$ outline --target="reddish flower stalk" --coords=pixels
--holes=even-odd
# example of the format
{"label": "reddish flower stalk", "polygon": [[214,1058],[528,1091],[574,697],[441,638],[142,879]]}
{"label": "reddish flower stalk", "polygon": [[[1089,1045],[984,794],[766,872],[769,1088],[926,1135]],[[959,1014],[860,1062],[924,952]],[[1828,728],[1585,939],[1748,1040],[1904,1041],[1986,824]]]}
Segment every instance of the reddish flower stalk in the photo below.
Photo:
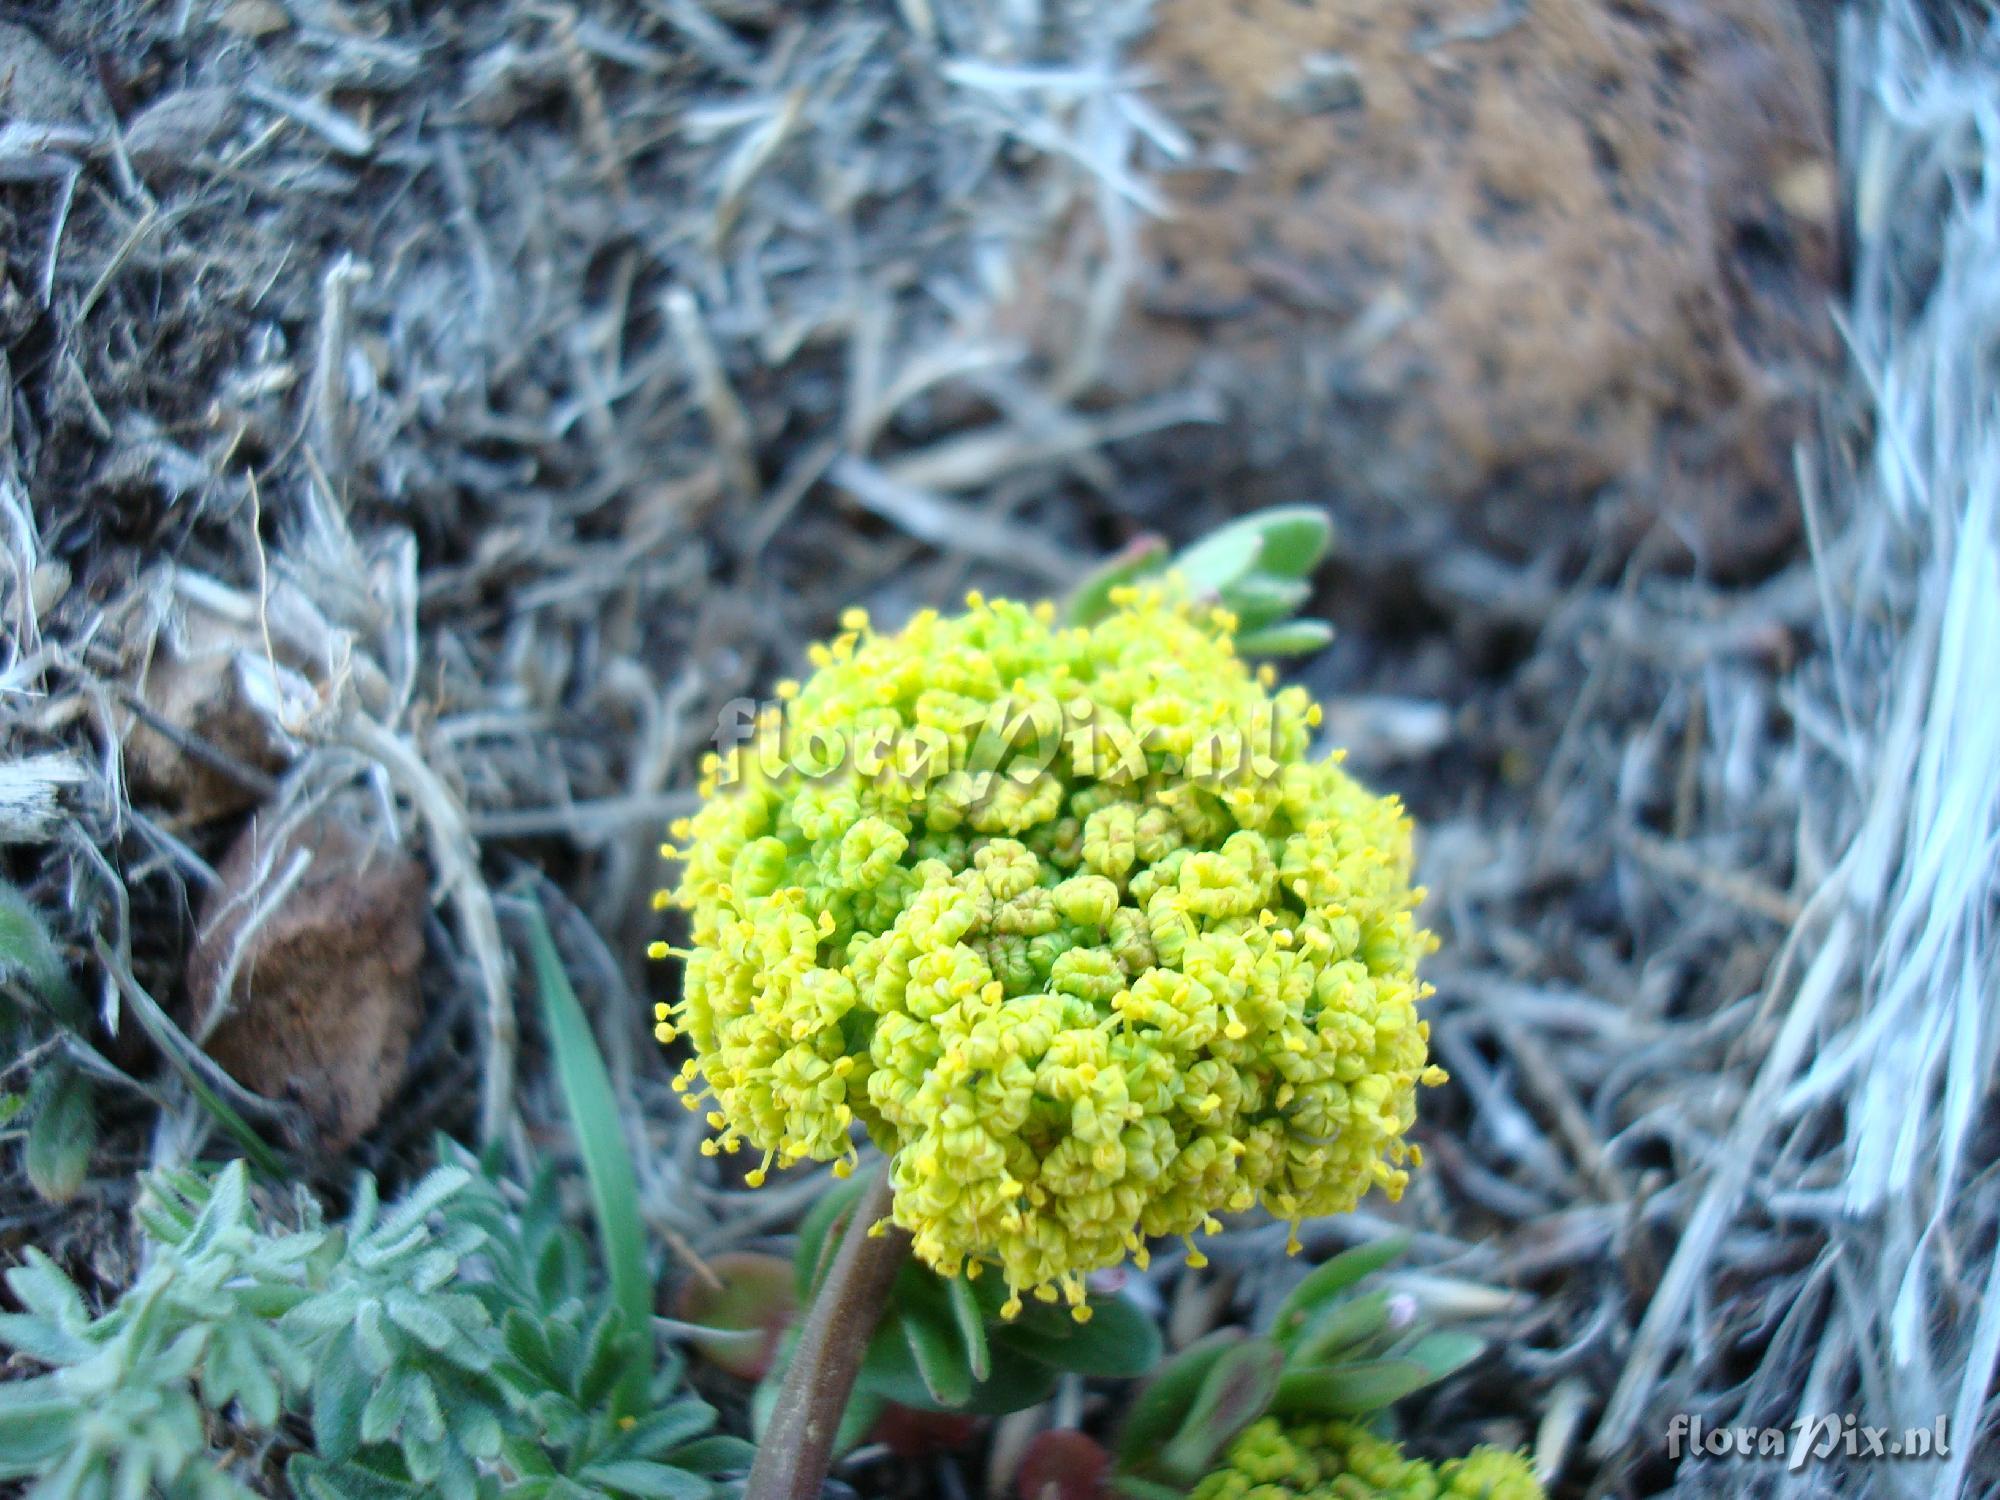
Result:
{"label": "reddish flower stalk", "polygon": [[888,1216],[893,1198],[885,1162],[851,1211],[830,1268],[810,1304],[807,1320],[782,1382],[770,1425],[761,1440],[743,1500],[817,1500],[832,1457],[832,1448],[868,1344],[884,1312],[893,1283],[910,1250],[910,1235],[892,1226],[881,1236],[870,1236],[870,1226]]}

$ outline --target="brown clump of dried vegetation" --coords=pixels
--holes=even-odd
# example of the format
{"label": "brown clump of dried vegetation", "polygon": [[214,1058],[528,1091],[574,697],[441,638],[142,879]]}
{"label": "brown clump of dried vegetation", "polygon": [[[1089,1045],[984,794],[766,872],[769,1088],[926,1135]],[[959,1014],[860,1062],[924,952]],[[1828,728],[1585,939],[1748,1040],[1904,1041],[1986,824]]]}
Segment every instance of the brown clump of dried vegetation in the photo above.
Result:
{"label": "brown clump of dried vegetation", "polygon": [[[541,893],[610,1059],[652,1229],[687,1263],[786,1231],[821,1184],[808,1173],[752,1195],[702,1157],[645,1026],[656,846],[726,701],[758,692],[853,602],[887,617],[962,589],[1050,590],[1143,524],[1190,537],[1227,507],[1142,463],[1146,434],[1223,415],[1201,389],[1107,410],[1085,395],[1130,277],[1130,222],[1163,202],[1150,174],[1178,144],[1124,60],[1144,28],[1144,4],[824,6],[656,0],[622,6],[74,3],[1,27],[0,326],[11,390],[1,448],[0,826],[10,876],[59,919],[100,1017],[71,1047],[99,1077],[106,1136],[80,1207],[42,1205],[11,1169],[0,1183],[0,1246],[34,1243],[117,1284],[131,1171],[201,1151],[213,1128],[161,1055],[199,1072],[275,1144],[319,1139],[310,1109],[246,1089],[202,1052],[187,968],[203,912],[232,881],[232,955],[281,930],[297,860],[224,856],[254,809],[275,828],[339,819],[343,840],[420,859],[430,878],[408,1077],[349,1161],[297,1157],[334,1194],[355,1161],[392,1174],[420,1163],[437,1128],[529,1157],[567,1147],[539,1040],[522,1017],[509,890]],[[1658,1489],[1670,1413],[1761,1424],[1850,1409],[1899,1428],[1952,1416],[1956,1475],[1976,1474],[2000,1319],[1993,1154],[1999,716],[1990,692],[2000,428],[1994,415],[2000,152],[1992,44],[1891,0],[1847,13],[1840,113],[1855,276],[1846,326],[1856,372],[1798,458],[1811,543],[1762,580],[1726,589],[1686,575],[1664,543],[1564,572],[1501,563],[1469,544],[1343,557],[1328,591],[1344,637],[1304,671],[1356,765],[1418,813],[1437,929],[1435,1045],[1453,1076],[1421,1127],[1431,1164],[1401,1206],[1309,1227],[1314,1254],[1399,1221],[1418,1233],[1407,1290],[1482,1316],[1494,1354],[1424,1402],[1420,1429],[1446,1445],[1528,1443],[1565,1494]],[[1297,1277],[1278,1228],[1238,1224],[1200,1273],[1165,1255],[1141,1283],[1177,1343],[1269,1307]],[[1070,347],[1038,361],[1002,318],[1024,261],[1088,216],[1103,225]],[[951,1481],[862,1452],[844,1472],[864,1493],[986,1483],[977,1457],[942,1458]],[[1839,1480],[1707,1465],[1677,1476],[1691,1494]],[[1919,1465],[1871,1477],[1927,1494],[1952,1477]]]}

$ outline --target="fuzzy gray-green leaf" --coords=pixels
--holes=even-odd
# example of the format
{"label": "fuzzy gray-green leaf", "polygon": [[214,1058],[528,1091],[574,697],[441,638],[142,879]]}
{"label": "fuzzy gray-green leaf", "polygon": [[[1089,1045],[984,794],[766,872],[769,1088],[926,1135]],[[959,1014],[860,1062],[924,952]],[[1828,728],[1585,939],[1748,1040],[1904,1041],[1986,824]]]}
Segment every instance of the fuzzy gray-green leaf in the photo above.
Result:
{"label": "fuzzy gray-green leaf", "polygon": [[42,1197],[52,1202],[66,1202],[81,1189],[97,1139],[97,1124],[93,1107],[93,1093],[89,1080],[65,1061],[45,1063],[37,1073],[30,1094],[30,1107],[35,1111],[24,1151],[24,1162],[29,1181]]}

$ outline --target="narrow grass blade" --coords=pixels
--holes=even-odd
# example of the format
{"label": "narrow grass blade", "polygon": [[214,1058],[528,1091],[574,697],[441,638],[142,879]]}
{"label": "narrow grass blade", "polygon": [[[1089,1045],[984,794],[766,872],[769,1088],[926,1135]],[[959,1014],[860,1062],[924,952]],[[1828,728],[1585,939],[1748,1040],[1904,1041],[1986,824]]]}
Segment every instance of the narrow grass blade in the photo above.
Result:
{"label": "narrow grass blade", "polygon": [[644,1408],[652,1372],[651,1327],[653,1291],[639,1207],[636,1177],[623,1134],[611,1080],[586,1017],[563,968],[539,902],[530,897],[522,906],[547,1031],[592,1195],[601,1246],[615,1301],[628,1327],[639,1332],[633,1362],[615,1393],[619,1415],[636,1415]]}

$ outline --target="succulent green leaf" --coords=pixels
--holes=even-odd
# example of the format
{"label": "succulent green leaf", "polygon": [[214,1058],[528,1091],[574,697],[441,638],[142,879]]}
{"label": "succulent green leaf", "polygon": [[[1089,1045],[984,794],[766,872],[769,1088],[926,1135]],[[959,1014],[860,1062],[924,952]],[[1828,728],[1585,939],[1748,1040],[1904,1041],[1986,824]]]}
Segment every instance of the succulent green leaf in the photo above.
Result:
{"label": "succulent green leaf", "polygon": [[1326,621],[1310,618],[1290,620],[1236,637],[1237,650],[1245,656],[1287,656],[1306,655],[1324,648],[1334,638],[1333,628]]}
{"label": "succulent green leaf", "polygon": [[1228,1346],[1209,1366],[1178,1430],[1160,1449],[1154,1467],[1169,1479],[1189,1485],[1199,1479],[1238,1433],[1267,1410],[1279,1385],[1284,1354],[1273,1341],[1261,1338],[1250,1338]]}
{"label": "succulent green leaf", "polygon": [[1427,1365],[1410,1358],[1386,1358],[1335,1365],[1306,1367],[1287,1371],[1278,1386],[1272,1409],[1284,1415],[1320,1417],[1352,1417],[1377,1412],[1438,1379]]}
{"label": "succulent green leaf", "polygon": [[1287,1362],[1300,1367],[1335,1362],[1344,1353],[1355,1350],[1389,1331],[1388,1292],[1378,1291],[1358,1297],[1332,1300],[1320,1306],[1291,1342]]}
{"label": "succulent green leaf", "polygon": [[1290,1345],[1308,1321],[1321,1307],[1365,1278],[1389,1265],[1403,1254],[1410,1242],[1407,1234],[1394,1234],[1344,1251],[1311,1270],[1280,1306],[1272,1334],[1282,1344]]}
{"label": "succulent green leaf", "polygon": [[983,1381],[991,1375],[991,1364],[985,1327],[985,1314],[973,1294],[971,1285],[961,1276],[944,1279],[956,1328],[965,1349],[967,1366],[974,1381]]}
{"label": "succulent green leaf", "polygon": [[1229,1349],[1247,1337],[1241,1329],[1224,1326],[1195,1341],[1162,1368],[1133,1401],[1119,1436],[1116,1452],[1121,1467],[1136,1467],[1156,1453],[1181,1426],[1210,1369]]}
{"label": "succulent green leaf", "polygon": [[794,1257],[798,1293],[801,1299],[808,1299],[815,1289],[838,1242],[833,1230],[858,1198],[864,1184],[859,1176],[844,1182],[836,1183],[820,1193],[799,1227]]}
{"label": "succulent green leaf", "polygon": [[1134,1378],[1148,1373],[1159,1360],[1162,1344],[1156,1323],[1127,1299],[1116,1296],[1090,1299],[1091,1319],[1077,1324],[1066,1311],[1038,1306],[1027,1309],[1016,1323],[998,1325],[993,1338],[1009,1349],[1052,1368],[1095,1377]]}
{"label": "succulent green leaf", "polygon": [[1256,568],[1263,550],[1263,539],[1248,518],[1214,531],[1176,556],[1171,565],[1172,571],[1179,574],[1194,597],[1219,599],[1225,591]]}
{"label": "succulent green leaf", "polygon": [[1148,534],[1136,538],[1092,571],[1076,586],[1065,606],[1065,617],[1071,625],[1086,626],[1095,623],[1111,611],[1110,596],[1114,590],[1158,571],[1165,566],[1169,550],[1165,539]]}
{"label": "succulent green leaf", "polygon": [[973,1378],[968,1366],[965,1349],[949,1323],[924,1309],[904,1307],[895,1314],[893,1320],[898,1325],[929,1396],[940,1408],[955,1409],[962,1407],[971,1395]]}
{"label": "succulent green leaf", "polygon": [[1221,602],[1238,617],[1238,634],[1253,632],[1289,617],[1311,597],[1311,586],[1302,580],[1277,577],[1262,573],[1252,573],[1232,584],[1221,594]]}
{"label": "succulent green leaf", "polygon": [[1270,573],[1293,578],[1305,578],[1318,566],[1331,546],[1334,534],[1331,518],[1322,510],[1308,506],[1271,507],[1247,517],[1240,523],[1256,529],[1262,541],[1259,566]]}
{"label": "succulent green leaf", "polygon": [[1479,1358],[1485,1352],[1485,1341],[1473,1335],[1453,1330],[1429,1332],[1403,1351],[1403,1356],[1423,1366],[1429,1371],[1432,1382],[1442,1380]]}
{"label": "succulent green leaf", "polygon": [[767,1371],[776,1339],[796,1314],[795,1261],[757,1252],[737,1251],[709,1257],[707,1263],[714,1280],[690,1276],[675,1293],[675,1314],[689,1326],[704,1330],[692,1338],[693,1345],[708,1361],[743,1378],[758,1379]]}

